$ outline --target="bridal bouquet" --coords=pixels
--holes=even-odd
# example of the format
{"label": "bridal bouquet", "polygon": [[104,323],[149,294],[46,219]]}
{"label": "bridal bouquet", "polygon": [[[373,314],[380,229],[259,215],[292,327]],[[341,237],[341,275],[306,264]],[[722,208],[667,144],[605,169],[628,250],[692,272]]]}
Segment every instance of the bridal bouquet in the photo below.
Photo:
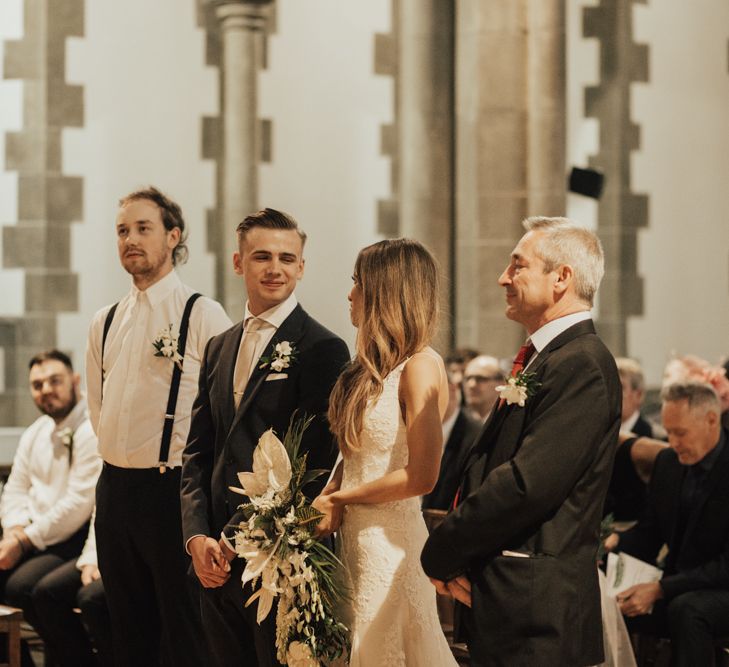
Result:
{"label": "bridal bouquet", "polygon": [[335,619],[335,606],[345,597],[337,576],[341,563],[332,551],[314,537],[315,526],[323,515],[313,508],[301,491],[304,486],[327,471],[306,469],[306,454],[299,454],[301,438],[311,419],[295,421],[291,423],[282,443],[270,428],[261,436],[253,455],[253,471],[238,473],[241,486],[232,490],[248,497],[248,502],[239,507],[245,513],[234,538],[237,555],[247,560],[242,577],[243,586],[251,580],[254,592],[245,605],[258,601],[257,620],[259,624],[266,618],[277,597],[276,632],[277,658],[281,664],[300,667],[330,665],[347,656],[349,648],[349,629]]}

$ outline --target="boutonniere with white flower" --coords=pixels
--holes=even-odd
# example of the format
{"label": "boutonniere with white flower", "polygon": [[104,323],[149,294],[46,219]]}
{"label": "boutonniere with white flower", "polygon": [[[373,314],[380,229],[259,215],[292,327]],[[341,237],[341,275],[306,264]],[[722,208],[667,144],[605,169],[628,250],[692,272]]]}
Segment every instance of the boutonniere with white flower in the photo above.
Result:
{"label": "boutonniere with white flower", "polygon": [[531,397],[542,384],[535,381],[535,373],[529,373],[519,372],[515,376],[508,378],[507,384],[498,386],[495,388],[501,400],[506,401],[507,405],[517,404],[521,407],[524,407],[527,399]]}
{"label": "boutonniere with white flower", "polygon": [[282,341],[275,344],[274,349],[271,355],[267,357],[261,357],[259,367],[261,369],[269,368],[274,372],[280,372],[285,369],[290,367],[296,359],[298,352],[294,344],[288,341]]}
{"label": "boutonniere with white flower", "polygon": [[72,462],[74,439],[75,432],[71,427],[66,427],[58,433],[61,444],[68,449],[69,461],[70,466]]}
{"label": "boutonniere with white flower", "polygon": [[182,370],[182,365],[183,357],[179,352],[179,332],[175,332],[172,323],[169,327],[161,330],[152,344],[155,350],[154,356],[169,358]]}

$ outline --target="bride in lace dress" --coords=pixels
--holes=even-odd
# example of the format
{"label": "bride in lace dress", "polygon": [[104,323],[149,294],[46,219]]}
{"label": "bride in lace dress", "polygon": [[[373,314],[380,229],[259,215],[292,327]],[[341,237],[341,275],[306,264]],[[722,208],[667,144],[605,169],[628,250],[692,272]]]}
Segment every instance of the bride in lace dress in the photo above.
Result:
{"label": "bride in lace dress", "polygon": [[323,534],[338,530],[338,552],[344,564],[351,597],[341,615],[353,634],[350,667],[449,667],[456,664],[441,629],[437,613],[435,590],[421,568],[419,557],[428,533],[420,509],[420,496],[430,491],[437,481],[442,450],[442,420],[449,397],[443,359],[428,346],[437,318],[438,271],[432,255],[416,241],[400,239],[379,242],[362,250],[358,256],[349,297],[351,321],[358,329],[355,359],[339,378],[330,398],[329,423],[340,444],[343,459],[315,506],[326,515],[319,527]]}

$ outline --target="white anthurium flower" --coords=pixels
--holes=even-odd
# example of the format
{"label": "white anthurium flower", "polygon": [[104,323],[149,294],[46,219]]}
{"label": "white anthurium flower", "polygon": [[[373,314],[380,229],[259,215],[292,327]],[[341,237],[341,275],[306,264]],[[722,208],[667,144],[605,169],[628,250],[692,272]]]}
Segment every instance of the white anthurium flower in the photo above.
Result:
{"label": "white anthurium flower", "polygon": [[506,385],[501,385],[496,387],[496,391],[499,392],[499,397],[506,401],[507,405],[517,404],[521,407],[524,407],[528,394],[527,387],[521,384],[518,384],[517,378],[511,377],[508,380]]}
{"label": "white anthurium flower", "polygon": [[[252,498],[266,496],[267,492],[272,495],[288,486],[292,475],[291,464],[286,449],[270,428],[260,437],[253,456],[252,472],[239,472],[238,476],[242,489],[242,494]],[[234,491],[240,493],[235,487],[230,488]]]}

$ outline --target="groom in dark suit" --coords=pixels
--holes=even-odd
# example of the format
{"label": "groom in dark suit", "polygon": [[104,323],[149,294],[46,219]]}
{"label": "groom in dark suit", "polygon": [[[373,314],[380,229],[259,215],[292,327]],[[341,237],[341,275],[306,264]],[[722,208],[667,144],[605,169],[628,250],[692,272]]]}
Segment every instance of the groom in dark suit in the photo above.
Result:
{"label": "groom in dark suit", "polygon": [[[239,251],[234,256],[235,271],[244,277],[248,295],[244,321],[210,340],[201,367],[197,397],[193,406],[191,429],[183,456],[181,491],[183,531],[186,548],[192,557],[194,569],[202,585],[201,611],[212,664],[221,666],[276,665],[275,632],[275,609],[259,627],[256,622],[256,606],[244,607],[252,593],[250,585],[241,588],[241,576],[245,563],[234,554],[234,531],[242,517],[237,508],[243,499],[228,488],[240,486],[236,473],[251,470],[254,450],[261,435],[271,427],[282,440],[293,413],[315,417],[303,436],[302,451],[308,452],[308,468],[332,468],[337,452],[326,418],[329,394],[349,355],[346,343],[311,318],[297,302],[293,291],[304,270],[303,249],[306,237],[292,217],[269,208],[247,217],[238,227]],[[311,489],[314,496],[320,489]]]}
{"label": "groom in dark suit", "polygon": [[603,659],[600,599],[596,562],[601,514],[616,447],[621,413],[621,386],[613,357],[596,335],[589,312],[604,270],[603,251],[596,236],[562,218],[530,218],[523,223],[527,231],[514,250],[509,264],[498,280],[506,291],[507,317],[524,325],[530,337],[515,361],[510,385],[503,391],[470,455],[456,507],[432,533],[422,552],[423,567],[441,592],[449,591],[464,605],[462,618],[474,667],[542,665],[569,667],[599,664]]}

